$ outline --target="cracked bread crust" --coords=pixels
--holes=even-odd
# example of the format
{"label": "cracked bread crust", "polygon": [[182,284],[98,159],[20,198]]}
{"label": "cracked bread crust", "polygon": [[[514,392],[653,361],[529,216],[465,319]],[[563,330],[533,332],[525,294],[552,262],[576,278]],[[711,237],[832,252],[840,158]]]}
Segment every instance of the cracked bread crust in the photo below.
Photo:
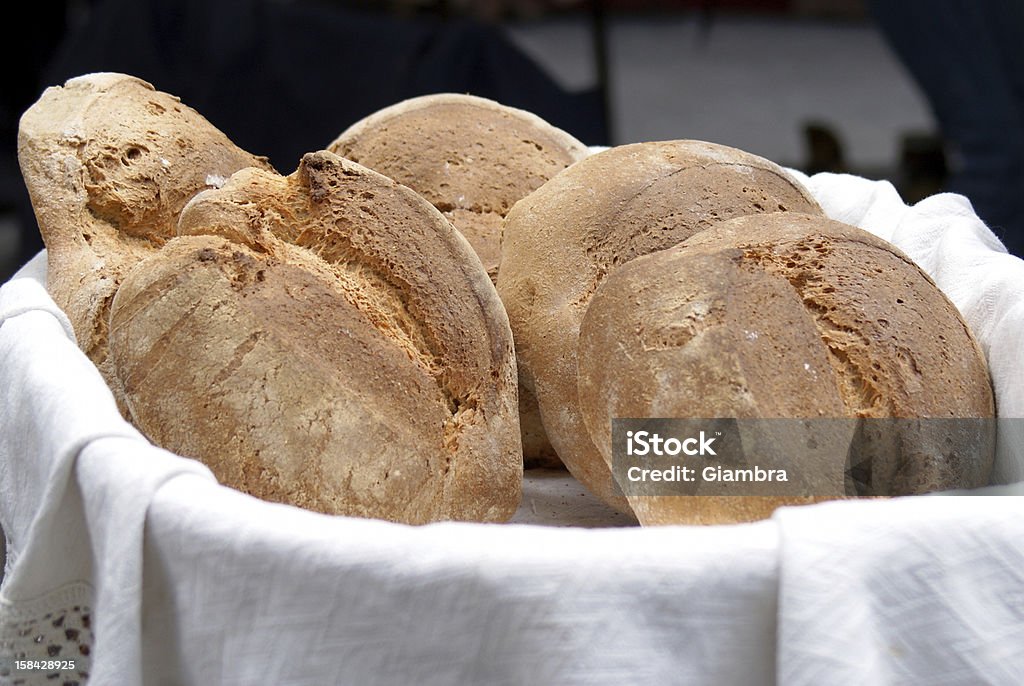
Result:
{"label": "cracked bread crust", "polygon": [[200,193],[182,211],[177,237],[125,279],[110,311],[113,366],[136,425],[160,445],[206,462],[222,482],[257,496],[334,514],[376,517],[413,524],[439,520],[504,521],[518,506],[522,469],[516,406],[516,370],[510,330],[496,293],[465,240],[425,200],[389,179],[327,152],[305,155],[296,173],[286,177],[255,169],[239,171],[221,188]]}
{"label": "cracked bread crust", "polygon": [[742,264],[785,279],[794,289],[819,332],[840,389],[848,417],[994,417],[994,402],[986,361],[973,334],[953,304],[912,260],[891,244],[863,230],[835,221],[793,213],[741,218],[718,226],[685,242],[686,251],[742,249]]}
{"label": "cracked bread crust", "polygon": [[[678,246],[632,261],[608,277],[594,295],[581,327],[579,393],[587,426],[606,463],[611,464],[610,426],[612,417],[866,418],[993,418],[994,404],[985,358],[960,314],[928,277],[895,247],[859,229],[819,217],[790,213],[741,217],[712,227]],[[898,495],[985,485],[992,466],[992,437],[949,431],[937,445],[926,436],[904,434],[896,445],[861,441],[847,466],[849,438],[836,449],[836,467],[853,466],[871,472],[871,495]],[[808,502],[812,499],[709,496],[631,497],[629,502],[643,524],[724,523],[767,517],[778,505]]]}
{"label": "cracked bread crust", "polygon": [[[436,94],[409,99],[376,112],[350,127],[328,147],[331,151],[381,173],[417,191],[445,215],[468,240],[494,282],[500,266],[503,220],[513,205],[556,174],[588,154],[583,143],[531,113],[506,106],[484,98],[460,94]],[[524,454],[527,466],[562,466],[546,437],[537,404],[528,388],[520,389],[520,416]]]}
{"label": "cracked bread crust", "polygon": [[174,236],[179,212],[193,195],[244,167],[271,168],[266,160],[239,149],[204,118],[175,97],[159,91],[140,79],[122,74],[102,73],[72,78],[62,87],[50,87],[21,118],[18,137],[19,162],[48,254],[48,289],[57,304],[69,315],[80,346],[110,383],[107,343],[108,309],[121,281],[134,266]]}
{"label": "cracked bread crust", "polygon": [[577,348],[580,324],[592,296],[607,274],[633,258],[675,245],[722,220],[742,215],[785,210],[821,213],[814,199],[778,166],[762,158],[732,148],[698,141],[670,141],[620,146],[583,159],[519,202],[507,216],[498,289],[512,324],[523,383],[536,393],[547,434],[561,459],[577,479],[602,500],[626,513],[630,509],[586,429],[580,409],[577,387]]}

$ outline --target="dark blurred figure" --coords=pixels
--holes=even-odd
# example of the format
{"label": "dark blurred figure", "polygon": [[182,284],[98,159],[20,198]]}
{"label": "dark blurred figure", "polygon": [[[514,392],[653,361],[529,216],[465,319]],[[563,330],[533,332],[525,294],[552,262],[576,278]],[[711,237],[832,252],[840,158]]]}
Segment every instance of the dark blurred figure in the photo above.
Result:
{"label": "dark blurred figure", "polygon": [[[38,98],[40,81],[43,71],[64,35],[69,9],[66,2],[37,2],[19,5],[17,22],[10,15],[0,48],[0,57],[5,67],[0,74],[0,214],[5,216],[17,214],[19,225],[23,226],[27,220],[37,235],[30,210],[26,210],[28,202],[16,157],[16,142],[18,123],[22,112]],[[32,244],[31,254],[24,249],[12,265],[8,255],[0,255],[0,283],[6,280],[13,268],[21,264],[41,247],[41,241],[23,230],[20,242],[23,247],[28,240]]]}
{"label": "dark blurred figure", "polygon": [[897,186],[903,199],[908,203],[912,204],[942,191],[947,184],[949,176],[948,165],[941,136],[931,133],[908,133],[903,135],[901,145],[900,170]]}
{"label": "dark blurred figure", "polygon": [[64,34],[67,10],[63,2],[27,3],[19,8],[16,35],[8,33],[0,44],[0,54],[6,66],[0,74],[0,136],[2,140],[0,147],[0,211],[11,210],[21,193],[22,183],[16,162],[15,143],[19,118],[22,112],[38,98],[41,73]]}
{"label": "dark blurred figure", "polygon": [[804,171],[809,174],[815,174],[823,172],[844,173],[849,171],[846,164],[843,146],[833,127],[825,122],[817,121],[809,121],[803,125],[803,135],[807,152],[807,160],[804,165]]}
{"label": "dark blurred figure", "polygon": [[[224,3],[201,0],[99,0],[85,5],[88,10],[70,30],[15,116],[37,98],[42,88],[91,71],[120,71],[143,78],[159,89],[177,95],[250,153],[266,155],[281,173],[292,173],[303,153],[324,148],[349,125],[376,110],[413,96],[444,91],[470,93],[531,111],[589,144],[605,144],[608,136],[599,91],[565,92],[495,26],[466,17],[402,16],[354,8],[345,3],[290,0],[236,0]],[[23,260],[42,247],[35,224],[29,220],[22,242]],[[29,204],[22,186],[23,206]]]}
{"label": "dark blurred figure", "polygon": [[1024,46],[1024,1],[1008,0],[869,0],[870,9],[896,52],[926,93],[949,150],[950,179],[947,189],[967,196],[980,216],[1015,255],[1024,256]]}

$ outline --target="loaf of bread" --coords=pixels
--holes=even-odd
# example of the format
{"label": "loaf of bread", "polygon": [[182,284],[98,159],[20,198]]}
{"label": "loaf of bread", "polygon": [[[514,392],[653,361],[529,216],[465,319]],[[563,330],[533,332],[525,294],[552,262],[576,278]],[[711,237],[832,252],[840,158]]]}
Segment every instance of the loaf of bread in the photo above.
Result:
{"label": "loaf of bread", "polygon": [[49,87],[21,119],[18,137],[18,158],[48,255],[48,288],[57,304],[69,315],[80,346],[110,382],[111,378],[107,356],[107,328],[110,303],[122,279],[136,264],[174,236],[180,210],[199,191],[218,184],[238,170],[249,166],[271,170],[266,160],[243,151],[195,111],[140,79],[122,74],[102,73],[73,78],[62,87]]}
{"label": "loaf of bread", "polygon": [[414,189],[443,213],[470,242],[493,281],[498,273],[503,219],[513,205],[562,170],[587,155],[587,147],[572,136],[528,112],[470,95],[443,93],[412,98],[381,110],[350,126],[331,143],[328,149]]}
{"label": "loaf of bread", "polygon": [[[593,493],[644,524],[737,522],[768,516],[779,504],[815,501],[821,497],[623,494],[612,476],[611,421],[617,417],[852,419],[853,425],[819,436],[821,482],[854,495],[899,495],[986,484],[993,460],[993,398],[984,357],[958,312],[920,269],[887,242],[827,218],[807,192],[774,163],[734,149],[694,140],[626,145],[587,158],[584,145],[532,115],[472,96],[435,95],[399,103],[352,126],[325,151],[305,155],[295,173],[281,177],[261,158],[239,149],[196,112],[130,75],[93,74],[48,90],[20,121],[19,159],[49,254],[49,289],[72,321],[81,346],[107,379],[124,414],[156,444],[207,463],[222,482],[259,497],[328,513],[422,523],[439,520],[504,521],[519,504],[524,452],[534,465],[557,455]],[[871,429],[867,419],[959,420],[946,430]]]}
{"label": "loaf of bread", "polygon": [[519,503],[522,464],[517,412],[517,374],[510,328],[492,283],[464,237],[425,199],[391,179],[325,151],[305,156],[295,174],[281,177],[261,159],[240,151],[196,113],[136,78],[102,73],[71,80],[64,88],[50,88],[22,119],[18,152],[49,252],[50,290],[70,315],[83,347],[103,370],[127,417],[157,445],[207,463],[221,482],[260,497],[329,513],[382,518],[409,523],[449,520],[503,521],[511,516]]}
{"label": "loaf of bread", "polygon": [[[410,99],[379,111],[351,126],[328,147],[331,151],[381,173],[417,191],[443,213],[470,242],[493,281],[499,272],[502,221],[513,205],[562,170],[587,155],[587,148],[575,138],[532,114],[483,98],[460,94],[434,94]],[[520,414],[524,458],[528,466],[561,466],[546,437],[535,400],[529,386],[520,387]]]}
{"label": "loaf of bread", "polygon": [[[994,442],[991,422],[943,422],[952,418],[992,418],[995,411],[986,361],[962,317],[928,277],[895,247],[859,229],[818,216],[783,212],[737,218],[717,225],[672,248],[631,261],[609,275],[597,289],[584,316],[579,339],[579,397],[588,432],[609,466],[611,462],[611,420],[616,417],[861,418],[927,418],[925,426],[880,423],[880,444],[851,435],[831,450],[831,472],[860,480],[852,494],[899,495],[986,485],[992,465]],[[642,524],[736,522],[765,517],[779,504],[809,501],[805,498],[639,495],[628,500]]]}
{"label": "loaf of bread", "polygon": [[518,505],[522,470],[516,406],[516,370],[510,329],[493,287],[465,239],[431,206],[412,191],[383,176],[325,151],[305,156],[297,171],[288,178],[257,169],[240,170],[220,189],[201,192],[183,209],[177,237],[126,277],[112,304],[110,344],[113,368],[136,425],[161,446],[203,460],[223,482],[260,497],[325,512],[421,523],[442,519],[501,521],[511,516]]}
{"label": "loaf of bread", "polygon": [[723,220],[742,215],[783,210],[821,212],[812,197],[780,168],[767,160],[727,147],[696,141],[672,141],[619,146],[580,161],[516,204],[507,217],[497,289],[512,321],[521,377],[536,394],[547,433],[558,454],[575,477],[606,502],[627,513],[629,508],[584,424],[577,389],[577,350],[580,324],[593,293],[608,274],[635,257],[669,247]]}

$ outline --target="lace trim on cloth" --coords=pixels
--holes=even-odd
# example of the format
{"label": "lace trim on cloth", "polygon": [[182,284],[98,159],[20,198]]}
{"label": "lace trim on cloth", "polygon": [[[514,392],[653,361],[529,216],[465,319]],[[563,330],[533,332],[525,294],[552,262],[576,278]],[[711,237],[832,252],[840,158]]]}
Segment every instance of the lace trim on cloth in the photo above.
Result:
{"label": "lace trim on cloth", "polygon": [[0,686],[85,686],[91,667],[93,637],[91,612],[92,586],[82,582],[66,585],[36,600],[12,602],[0,597]]}

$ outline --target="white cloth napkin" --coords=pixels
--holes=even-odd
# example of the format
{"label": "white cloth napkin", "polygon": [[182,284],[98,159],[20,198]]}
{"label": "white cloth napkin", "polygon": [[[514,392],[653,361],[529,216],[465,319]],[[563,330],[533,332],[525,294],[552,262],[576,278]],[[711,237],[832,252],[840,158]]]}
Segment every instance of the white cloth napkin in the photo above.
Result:
{"label": "white cloth napkin", "polygon": [[919,497],[872,503],[838,502],[806,508],[783,508],[774,515],[781,532],[780,562],[778,683],[787,685],[856,684],[1024,684],[1024,501],[1019,497]]}
{"label": "white cloth napkin", "polygon": [[[70,606],[89,605],[102,609],[94,615],[95,644],[89,650],[103,656],[90,669],[95,683],[140,683],[142,544],[145,518],[151,499],[161,484],[183,472],[214,480],[206,467],[154,447],[120,417],[112,396],[95,367],[77,349],[68,320],[48,296],[40,280],[45,273],[45,261],[38,257],[0,290],[0,518],[8,541],[6,570],[0,604],[0,636],[19,645],[9,656],[27,648],[37,660],[54,657],[45,652],[49,645],[26,640],[27,636],[7,636],[13,622],[24,627],[33,617],[68,611]],[[63,656],[81,664],[90,662],[89,655]],[[32,677],[45,680],[45,672],[33,672]]]}
{"label": "white cloth napkin", "polygon": [[197,480],[181,478],[159,491],[150,510],[146,555],[146,663],[153,683],[222,684],[542,684],[705,683],[713,672],[716,684],[755,684],[772,671],[775,651],[777,534],[774,522],[715,529],[563,529],[540,526],[444,524],[413,528],[374,521],[325,517],[266,503]]}
{"label": "white cloth napkin", "polygon": [[[73,603],[92,607],[95,638],[91,653],[91,684],[557,683],[765,684],[944,683],[1024,683],[1024,578],[1024,502],[1017,498],[923,498],[837,503],[782,510],[770,521],[734,527],[592,530],[523,526],[441,524],[418,528],[320,515],[256,500],[217,485],[204,467],[151,446],[120,418],[97,372],[74,345],[66,320],[42,289],[41,259],[0,290],[0,518],[8,537],[9,565],[0,593],[0,657],[27,644],[19,632]],[[893,240],[931,273],[975,329],[990,362],[1000,410],[1021,417],[1022,263],[1006,255],[960,197],[938,196],[908,209],[888,184],[820,174],[806,181],[828,213]],[[1023,451],[1000,434],[999,476],[1002,481],[1020,480]],[[31,673],[29,683],[50,683],[42,673]]]}

